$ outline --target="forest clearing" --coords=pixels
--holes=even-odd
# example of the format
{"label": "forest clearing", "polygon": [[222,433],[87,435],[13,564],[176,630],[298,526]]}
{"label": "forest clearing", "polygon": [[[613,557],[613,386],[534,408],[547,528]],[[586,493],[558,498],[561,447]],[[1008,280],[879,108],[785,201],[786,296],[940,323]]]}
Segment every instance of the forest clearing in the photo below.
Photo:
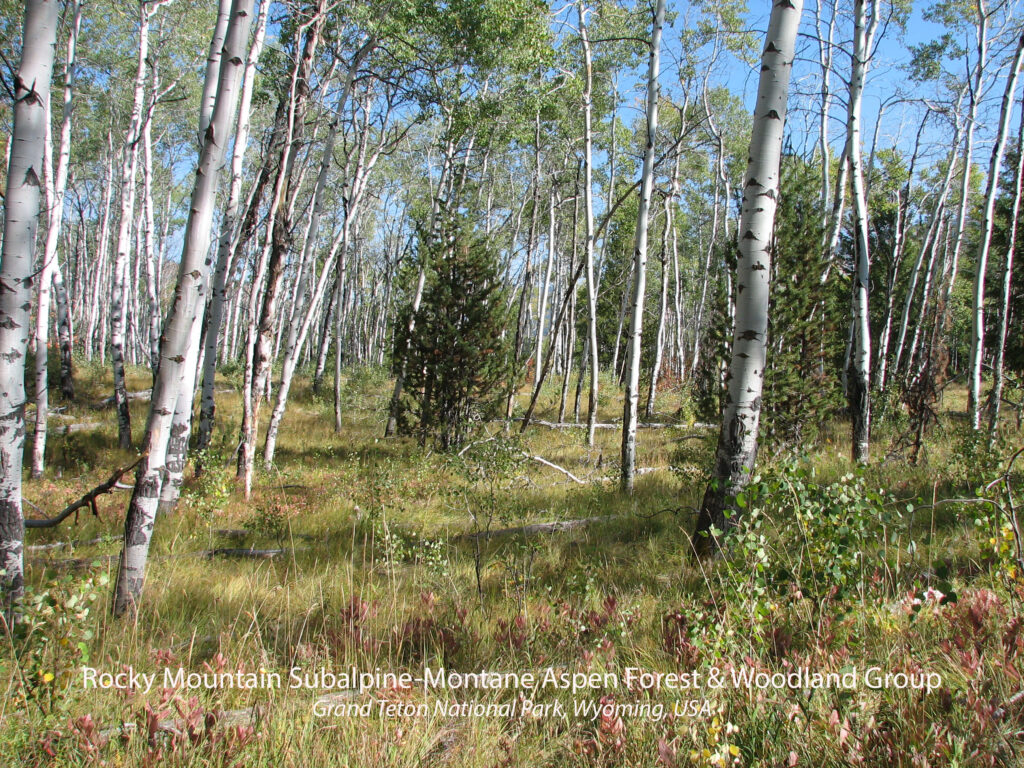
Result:
{"label": "forest clearing", "polygon": [[192,6],[178,0],[0,0],[0,76],[5,100],[0,257],[0,686],[0,765],[45,766],[874,766],[981,768],[1024,765],[1024,538],[1018,512],[1024,475],[1024,265],[1018,253],[1024,183],[1024,17],[1018,0],[854,0],[848,3],[632,0],[219,0]]}

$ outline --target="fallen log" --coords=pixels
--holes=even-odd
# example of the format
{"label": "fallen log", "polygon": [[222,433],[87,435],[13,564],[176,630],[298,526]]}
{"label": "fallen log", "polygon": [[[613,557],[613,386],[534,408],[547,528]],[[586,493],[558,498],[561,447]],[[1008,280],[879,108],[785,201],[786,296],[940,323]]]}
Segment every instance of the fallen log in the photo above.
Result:
{"label": "fallen log", "polygon": [[93,515],[99,519],[98,511],[95,500],[100,496],[112,491],[122,477],[137,466],[142,459],[141,455],[136,461],[129,465],[115,471],[108,480],[89,491],[77,500],[66,507],[55,517],[42,519],[25,519],[24,524],[26,529],[33,529],[54,527],[75,513],[77,523],[77,511],[85,507],[89,507]]}
{"label": "fallen log", "polygon": [[113,536],[102,536],[87,540],[67,541],[60,541],[47,544],[31,545],[24,547],[28,551],[47,551],[67,547],[75,547],[90,546],[107,542],[108,541],[118,541],[123,540],[123,535],[117,535]]}
{"label": "fallen log", "polygon": [[[637,426],[641,429],[686,428],[705,429],[716,428],[713,424],[697,422],[690,424],[650,422],[639,422]],[[553,422],[536,419],[532,419],[529,424],[556,429],[584,429],[588,427],[586,422]],[[618,423],[595,423],[595,429],[621,429],[622,425]]]}
{"label": "fallen log", "polygon": [[[73,423],[60,426],[48,426],[48,436],[65,436],[70,434],[102,428],[105,424],[98,422],[83,422],[81,423]],[[26,433],[34,434],[35,430],[35,424],[30,424],[26,426]]]}
{"label": "fallen log", "polygon": [[209,559],[216,556],[250,558],[257,559],[271,559],[285,554],[288,550],[280,548],[270,549],[238,548],[214,548],[197,554],[199,554]]}
{"label": "fallen log", "polygon": [[[113,407],[115,403],[115,397],[112,395],[92,405],[95,410],[101,410],[107,408]],[[130,392],[126,395],[129,402],[136,400],[148,398],[151,396],[152,390],[149,389],[137,392]]]}
{"label": "fallen log", "polygon": [[578,484],[585,485],[585,481],[580,479],[572,473],[562,467],[539,456],[529,454],[523,451],[523,455],[530,459],[556,470],[564,474],[573,481]]}
{"label": "fallen log", "polygon": [[606,522],[621,518],[621,515],[606,515],[593,517],[544,523],[532,524],[489,531],[481,531],[473,533],[468,533],[455,537],[455,540],[464,539],[475,539],[508,536],[521,533],[526,535],[567,531],[585,527],[595,523]]}

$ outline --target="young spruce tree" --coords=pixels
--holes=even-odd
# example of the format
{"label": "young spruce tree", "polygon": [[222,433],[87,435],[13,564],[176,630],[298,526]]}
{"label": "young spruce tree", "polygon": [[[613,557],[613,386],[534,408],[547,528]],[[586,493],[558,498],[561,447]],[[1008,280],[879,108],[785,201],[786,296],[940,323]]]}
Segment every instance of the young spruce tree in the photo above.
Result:
{"label": "young spruce tree", "polygon": [[399,418],[399,429],[406,434],[415,434],[423,445],[432,440],[442,450],[452,450],[463,444],[473,423],[500,413],[503,392],[512,373],[510,335],[504,332],[510,320],[507,310],[509,304],[501,278],[497,255],[483,236],[472,231],[469,224],[456,217],[447,217],[433,235],[421,234],[418,257],[430,266],[422,299],[410,337],[408,315],[398,321],[397,348],[402,349],[408,340],[407,378]]}

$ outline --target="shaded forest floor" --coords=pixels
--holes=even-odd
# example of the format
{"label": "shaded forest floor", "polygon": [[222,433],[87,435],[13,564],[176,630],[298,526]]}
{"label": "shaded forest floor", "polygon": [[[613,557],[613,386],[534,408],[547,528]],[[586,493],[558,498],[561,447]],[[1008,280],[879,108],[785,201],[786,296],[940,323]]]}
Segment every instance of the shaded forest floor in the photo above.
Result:
{"label": "shaded forest floor", "polygon": [[[949,391],[919,467],[888,453],[901,428],[883,422],[875,430],[873,464],[854,475],[846,423],[822,416],[817,438],[787,451],[762,450],[760,478],[742,502],[751,520],[726,557],[701,564],[689,557],[693,510],[704,490],[716,435],[692,426],[642,430],[638,441],[640,476],[631,498],[618,492],[619,430],[597,430],[597,446],[587,449],[584,430],[531,427],[521,440],[496,424],[460,457],[432,452],[407,439],[382,439],[389,382],[378,372],[360,370],[344,379],[345,428],[334,434],[332,403],[297,380],[281,432],[275,469],[260,472],[248,503],[234,488],[231,453],[239,419],[239,399],[229,375],[218,398],[218,432],[202,478],[188,478],[177,514],[158,519],[143,603],[136,622],[110,619],[109,598],[128,492],[116,492],[99,499],[99,516],[27,533],[29,598],[24,630],[0,650],[0,763],[7,765],[147,765],[275,766],[850,765],[976,766],[1021,764],[1024,711],[1017,694],[1024,686],[1023,582],[1014,564],[1012,535],[999,511],[984,503],[932,504],[934,499],[975,497],[978,487],[997,478],[1021,439],[1012,426],[993,452],[969,439],[962,420],[963,392]],[[461,717],[433,710],[436,699],[507,704],[520,698],[516,690],[424,692],[421,686],[336,694],[330,702],[431,702],[427,713],[403,717],[314,716],[314,699],[332,691],[288,690],[289,668],[408,672],[418,677],[426,666],[453,670],[615,672],[622,679],[628,667],[684,672],[736,669],[939,673],[940,689],[801,690],[726,686],[688,691],[629,689],[525,692],[527,698],[563,705],[566,716]],[[111,389],[105,369],[82,365],[77,403],[50,424],[93,422],[97,427],[50,438],[46,478],[25,483],[25,498],[50,515],[135,457],[117,450],[114,411],[93,408]],[[112,691],[84,690],[82,666],[105,670],[276,671],[284,680],[281,690]],[[572,702],[605,697],[617,704],[665,704],[665,716],[575,717]],[[553,533],[507,531],[527,524],[585,520],[583,525]],[[655,421],[673,421],[681,405],[679,393],[662,393]],[[621,419],[621,399],[603,395],[600,421]],[[232,557],[216,549],[280,550],[272,558]],[[135,435],[142,433],[148,400],[131,405]],[[537,416],[553,420],[557,410],[553,389]],[[673,713],[676,700],[693,700],[701,712]],[[148,372],[136,371],[128,389],[148,388]],[[39,549],[39,544],[79,541],[80,546]],[[1005,504],[997,486],[981,494]],[[534,459],[556,463],[575,479]]]}

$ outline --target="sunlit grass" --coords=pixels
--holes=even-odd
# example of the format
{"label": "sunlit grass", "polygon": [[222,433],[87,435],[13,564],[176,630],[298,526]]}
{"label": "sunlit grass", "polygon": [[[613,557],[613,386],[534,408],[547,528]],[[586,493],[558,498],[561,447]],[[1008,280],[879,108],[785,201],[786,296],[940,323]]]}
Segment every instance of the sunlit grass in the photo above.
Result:
{"label": "sunlit grass", "polygon": [[[849,601],[817,605],[796,593],[753,601],[741,592],[748,575],[726,560],[697,564],[689,557],[693,512],[703,493],[715,434],[688,425],[641,431],[638,464],[645,469],[631,498],[618,492],[619,430],[600,428],[590,449],[583,429],[529,428],[509,469],[498,477],[471,471],[466,462],[422,448],[408,438],[382,438],[389,385],[378,373],[355,371],[344,380],[344,428],[336,435],[330,389],[315,398],[306,379],[295,382],[273,469],[259,468],[251,500],[234,491],[219,498],[205,491],[218,479],[230,490],[240,404],[230,378],[219,384],[217,429],[205,479],[188,478],[177,514],[158,519],[142,607],[133,622],[109,618],[109,585],[93,584],[94,601],[71,634],[85,643],[91,664],[105,669],[212,668],[288,671],[292,666],[420,671],[425,664],[460,670],[705,668],[716,663],[918,665],[942,672],[948,693],[923,698],[910,691],[831,693],[704,691],[720,719],[740,729],[728,735],[709,717],[611,723],[563,718],[469,719],[434,716],[398,720],[312,717],[310,691],[226,691],[182,693],[184,713],[150,694],[82,690],[76,653],[43,653],[41,663],[54,665],[59,695],[21,699],[26,685],[7,648],[0,657],[0,683],[14,695],[0,710],[0,754],[5,761],[47,765],[51,751],[68,764],[139,764],[157,757],[187,765],[648,765],[709,763],[703,754],[736,744],[743,765],[785,765],[791,750],[818,765],[848,765],[860,750],[868,765],[911,764],[912,753],[948,756],[949,764],[982,765],[969,754],[1009,735],[1014,723],[978,709],[977,701],[1006,701],[1015,691],[1016,651],[999,656],[1021,600],[1020,582],[982,563],[986,540],[961,510],[920,511],[894,542],[878,541],[882,555],[900,568],[899,577],[868,583]],[[68,420],[105,420],[102,429],[50,438],[47,477],[25,484],[25,496],[49,515],[134,457],[117,449],[113,413],[91,408],[110,391],[106,369],[82,365],[78,402],[67,409]],[[890,451],[896,430],[879,425],[866,482],[911,505],[969,490],[979,479],[957,461],[962,425],[948,409],[963,405],[954,389],[928,444],[927,462],[915,468]],[[117,553],[127,493],[101,498],[99,516],[28,534],[28,544],[110,537],[87,546],[28,553],[31,589],[74,595],[86,580],[114,575]],[[258,706],[253,734],[224,728],[175,742],[164,736],[91,742],[85,715],[102,730],[141,720],[147,703],[168,718]],[[815,444],[800,446],[821,482],[835,482],[851,471],[848,424],[830,416]],[[949,561],[961,603],[910,612],[907,593],[930,583],[935,561]],[[605,518],[564,533],[499,536],[476,543],[464,533],[580,518]],[[225,545],[283,549],[275,559],[205,558],[195,553]],[[664,392],[659,396],[654,421],[669,422],[685,405],[679,392]],[[621,420],[621,395],[603,380],[602,423]],[[551,381],[536,417],[554,420],[562,381]],[[132,402],[135,440],[144,424],[147,401]],[[583,485],[527,457],[540,455],[583,480]],[[800,542],[775,542],[781,561],[798,553]],[[149,387],[148,371],[131,372],[129,390]],[[618,701],[646,699],[651,693],[611,691]],[[494,423],[476,438],[503,437],[502,424]],[[507,701],[514,692],[486,692],[479,700]],[[544,696],[570,707],[572,697],[561,691]],[[86,568],[69,569],[67,558],[84,560]],[[422,698],[418,690],[386,694]]]}

